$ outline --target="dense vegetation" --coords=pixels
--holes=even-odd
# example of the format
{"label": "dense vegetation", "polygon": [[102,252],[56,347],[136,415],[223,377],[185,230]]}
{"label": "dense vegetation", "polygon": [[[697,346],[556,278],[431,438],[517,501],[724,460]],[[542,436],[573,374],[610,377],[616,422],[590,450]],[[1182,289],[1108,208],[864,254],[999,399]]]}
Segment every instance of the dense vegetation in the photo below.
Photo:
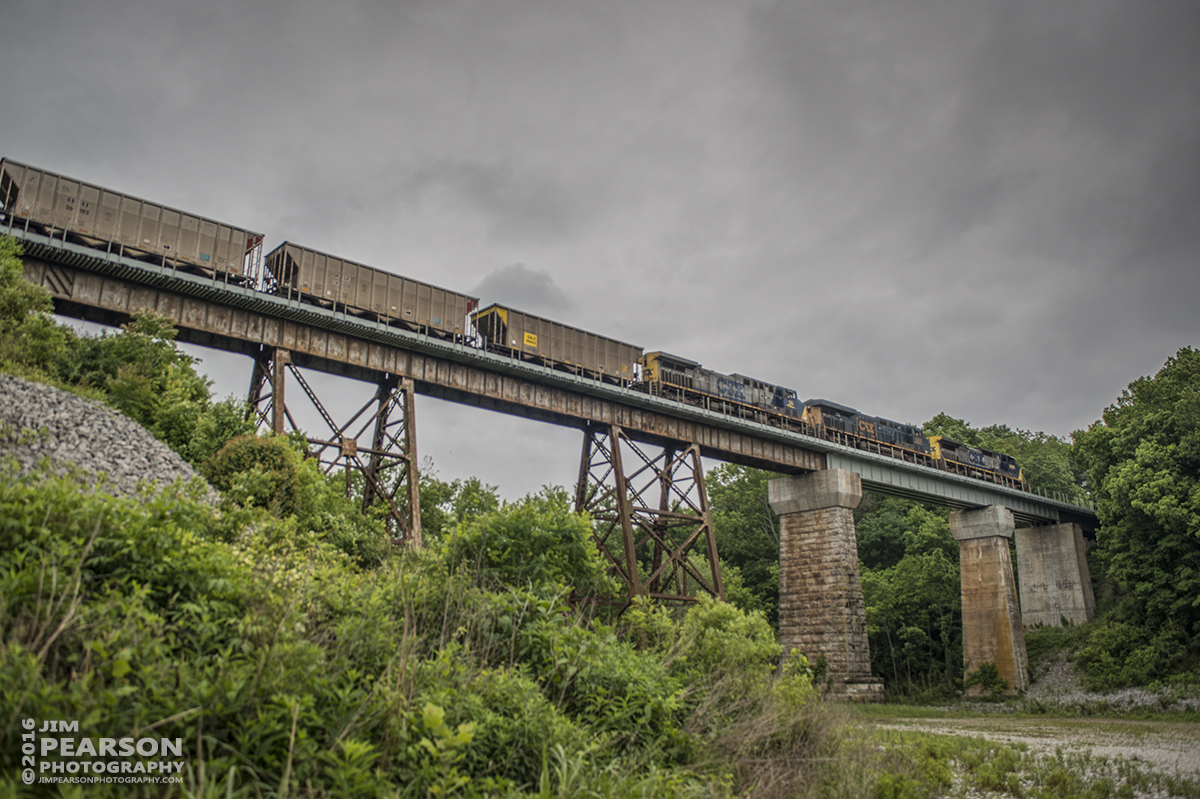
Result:
{"label": "dense vegetation", "polygon": [[196,467],[201,465],[230,438],[255,432],[239,401],[212,402],[208,381],[196,373],[193,360],[174,346],[175,331],[169,320],[150,314],[139,314],[118,335],[81,336],[68,326],[57,324],[51,315],[52,303],[48,292],[25,281],[15,239],[0,236],[0,369],[14,375],[44,382],[101,400],[134,419]]}
{"label": "dense vegetation", "polygon": [[[223,496],[214,508],[186,486],[138,499],[113,499],[70,479],[39,471],[21,478],[6,464],[0,487],[0,791],[44,795],[47,787],[20,782],[20,720],[77,719],[82,733],[97,738],[142,731],[188,742],[183,795],[457,796],[721,796],[752,789],[760,795],[863,794],[884,773],[905,775],[912,769],[889,752],[847,735],[839,711],[820,702],[803,659],[777,674],[781,652],[765,616],[706,599],[680,614],[640,605],[617,617],[583,614],[569,598],[609,590],[587,518],[571,513],[564,493],[553,490],[509,504],[475,480],[444,482],[427,473],[421,480],[427,547],[419,552],[391,548],[380,519],[362,515],[341,477],[325,478],[291,441],[250,435],[236,402],[212,403],[191,362],[174,349],[169,324],[141,315],[118,334],[87,339],[53,323],[45,295],[24,283],[10,248],[0,260],[3,368],[93,396],[124,410],[194,463]],[[129,795],[129,786],[89,786],[88,795]]]}
{"label": "dense vegetation", "polygon": [[1075,456],[1096,499],[1101,526],[1098,538],[1111,611],[1088,633],[1079,660],[1099,687],[1112,688],[1130,684],[1178,679],[1200,682],[1200,351],[1184,347],[1154,376],[1135,380],[1104,413],[1102,420],[1075,434]]}
{"label": "dense vegetation", "polygon": [[[572,599],[612,591],[586,518],[571,513],[567,497],[555,488],[510,504],[476,479],[443,481],[427,470],[420,481],[425,550],[393,549],[381,517],[360,514],[355,482],[323,475],[292,440],[256,436],[239,402],[215,402],[164,319],[142,314],[118,334],[85,338],[54,322],[46,294],[23,281],[12,241],[0,238],[0,369],[93,396],[127,413],[190,461],[223,495],[217,508],[185,486],[139,500],[106,497],[72,480],[41,472],[21,478],[0,464],[0,791],[44,795],[19,783],[18,719],[78,719],[85,735],[117,736],[153,727],[156,734],[189,742],[183,795],[274,796],[724,796],[925,796],[949,786],[944,750],[935,742],[899,750],[850,727],[843,710],[821,702],[803,658],[778,671],[778,521],[766,502],[767,473],[735,466],[714,468],[707,479],[729,602],[701,601],[683,613],[639,604],[617,618]],[[925,429],[1018,455],[1033,485],[1068,496],[1095,498],[1103,525],[1092,567],[1105,614],[1093,624],[1031,638],[1038,652],[1068,651],[1094,688],[1200,678],[1200,353],[1185,348],[1157,376],[1136,381],[1095,425],[1067,440],[1003,427],[977,429],[940,413]],[[873,665],[894,698],[953,698],[962,688],[962,643],[957,544],[948,533],[946,511],[869,493],[855,513]]]}

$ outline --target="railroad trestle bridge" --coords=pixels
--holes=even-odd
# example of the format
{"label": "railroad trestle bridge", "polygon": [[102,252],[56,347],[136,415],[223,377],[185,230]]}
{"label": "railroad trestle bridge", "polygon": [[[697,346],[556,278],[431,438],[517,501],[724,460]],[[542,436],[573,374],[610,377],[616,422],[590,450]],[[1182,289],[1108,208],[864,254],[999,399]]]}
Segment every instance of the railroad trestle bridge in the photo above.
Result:
{"label": "railroad trestle bridge", "polygon": [[[761,468],[784,476],[771,483],[771,503],[782,518],[781,573],[781,643],[811,656],[825,655],[835,692],[852,697],[875,698],[879,687],[870,675],[852,515],[863,488],[955,508],[950,525],[962,546],[965,647],[968,663],[994,662],[1016,690],[1029,684],[1022,631],[1034,611],[1083,622],[1094,612],[1081,532],[1097,528],[1093,509],[936,468],[937,462],[847,438],[815,435],[796,424],[790,429],[648,394],[617,383],[604,382],[484,351],[462,340],[446,340],[273,295],[242,285],[48,236],[11,221],[0,231],[21,240],[27,279],[49,290],[59,314],[116,326],[145,309],[173,319],[181,341],[248,355],[254,360],[248,397],[263,424],[280,433],[297,428],[287,402],[285,374],[292,374],[329,429],[322,434],[307,430],[312,453],[328,468],[357,469],[365,478],[364,503],[386,502],[397,539],[420,545],[415,393],[580,429],[583,441],[575,504],[592,514],[598,546],[628,588],[619,603],[637,595],[688,602],[697,590],[724,595],[703,475],[702,457]],[[335,420],[297,366],[364,381],[377,385],[376,396],[347,421]],[[1017,522],[1027,525],[1016,530],[1022,580],[1019,604],[1007,548]],[[1066,583],[1079,587],[1071,592],[1033,590]],[[698,569],[693,552],[708,566]]]}

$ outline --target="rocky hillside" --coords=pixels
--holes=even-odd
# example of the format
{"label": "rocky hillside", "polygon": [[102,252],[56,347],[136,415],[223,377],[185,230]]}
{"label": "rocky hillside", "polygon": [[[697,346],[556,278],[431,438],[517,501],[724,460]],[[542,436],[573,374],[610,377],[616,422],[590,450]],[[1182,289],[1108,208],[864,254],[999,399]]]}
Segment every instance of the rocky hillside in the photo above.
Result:
{"label": "rocky hillside", "polygon": [[129,496],[137,494],[140,484],[148,483],[161,487],[178,480],[189,481],[197,476],[196,472],[180,457],[134,421],[101,404],[49,386],[0,373],[0,456],[15,458],[21,473],[27,473],[44,459],[49,459],[56,470],[65,471],[72,465],[90,477],[104,477],[103,490],[116,495]]}

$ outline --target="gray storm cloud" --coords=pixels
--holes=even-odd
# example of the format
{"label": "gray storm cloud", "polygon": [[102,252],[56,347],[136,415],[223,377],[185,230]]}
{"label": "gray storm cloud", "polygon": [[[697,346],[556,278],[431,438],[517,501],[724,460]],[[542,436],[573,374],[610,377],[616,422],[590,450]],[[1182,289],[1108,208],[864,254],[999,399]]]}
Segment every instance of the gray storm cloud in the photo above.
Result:
{"label": "gray storm cloud", "polygon": [[514,306],[518,309],[560,320],[570,319],[569,315],[576,305],[564,290],[557,286],[549,273],[533,269],[521,263],[514,263],[496,269],[487,275],[473,290],[484,304],[497,303]]}
{"label": "gray storm cloud", "polygon": [[[269,247],[285,239],[651,348],[666,349],[720,370],[748,374],[894,418],[921,421],[942,410],[977,424],[1001,423],[1063,435],[1094,420],[1129,381],[1153,372],[1180,347],[1200,345],[1200,5],[1193,1],[1021,0],[660,0],[551,5],[537,0],[369,0],[186,4],[145,0],[7,0],[0,58],[2,155],[267,233]],[[467,423],[451,434],[484,435]]]}

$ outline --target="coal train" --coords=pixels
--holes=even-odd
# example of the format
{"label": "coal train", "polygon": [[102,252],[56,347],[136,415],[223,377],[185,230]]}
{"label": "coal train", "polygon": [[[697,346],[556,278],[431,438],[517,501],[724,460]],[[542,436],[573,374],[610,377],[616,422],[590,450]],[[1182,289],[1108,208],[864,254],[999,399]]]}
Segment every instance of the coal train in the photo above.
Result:
{"label": "coal train", "polygon": [[1009,487],[1024,488],[1025,480],[1018,462],[1009,455],[975,447],[941,436],[927,436],[917,427],[878,417],[821,398],[800,402],[795,390],[739,374],[728,375],[704,369],[699,362],[660,351],[645,352],[642,348],[495,303],[483,309],[476,298],[285,241],[262,258],[264,235],[6,159],[0,159],[0,226],[25,228],[51,237],[295,299],[441,339],[466,342],[495,353],[625,387],[673,401]]}

